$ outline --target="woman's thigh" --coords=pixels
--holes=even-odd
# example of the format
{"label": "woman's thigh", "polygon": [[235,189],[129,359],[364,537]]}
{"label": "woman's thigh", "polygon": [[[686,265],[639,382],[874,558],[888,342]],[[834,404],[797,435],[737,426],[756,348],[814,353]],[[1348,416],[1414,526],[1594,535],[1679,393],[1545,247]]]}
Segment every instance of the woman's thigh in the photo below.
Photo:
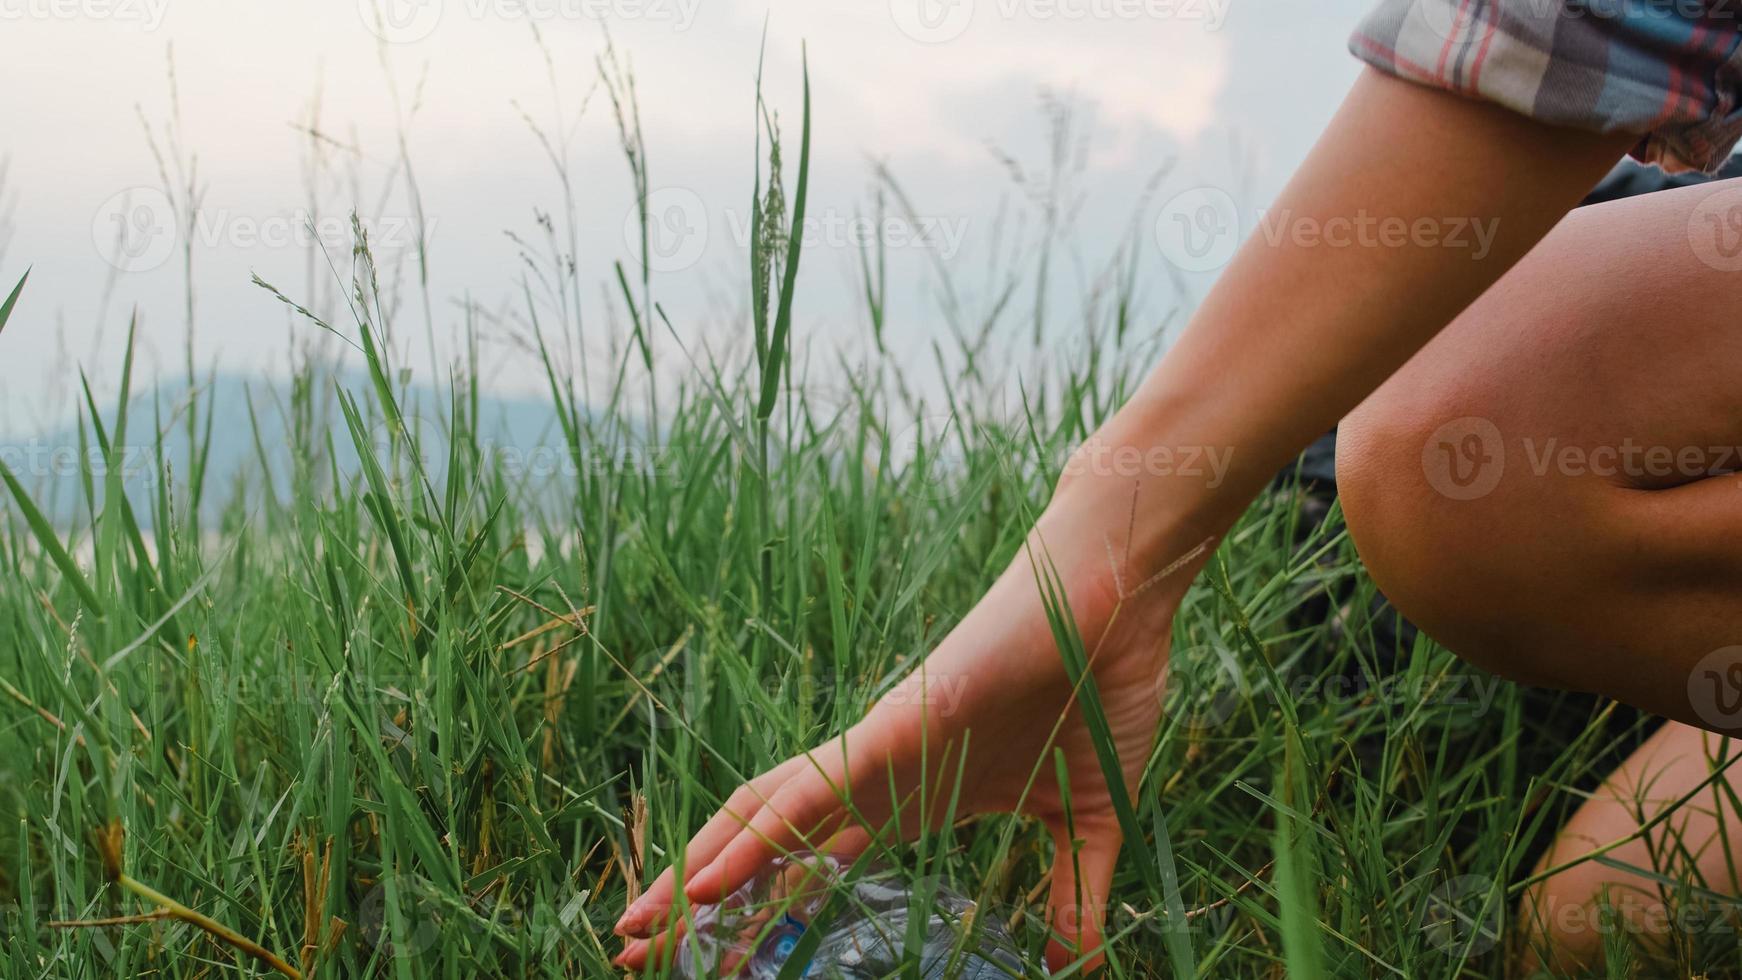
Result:
{"label": "woman's thigh", "polygon": [[1339,436],[1339,485],[1353,537],[1374,578],[1401,610],[1452,649],[1490,669],[1521,680],[1600,692],[1674,718],[1718,730],[1742,731],[1742,646],[1742,592],[1742,373],[1742,180],[1676,190],[1579,210],[1348,418]]}

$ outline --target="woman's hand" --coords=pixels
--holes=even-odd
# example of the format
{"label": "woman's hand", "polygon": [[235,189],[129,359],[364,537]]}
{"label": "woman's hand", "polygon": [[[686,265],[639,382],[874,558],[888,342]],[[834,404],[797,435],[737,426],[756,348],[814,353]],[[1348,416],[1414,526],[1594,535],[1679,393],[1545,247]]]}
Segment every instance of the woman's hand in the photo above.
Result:
{"label": "woman's hand", "polygon": [[[689,902],[716,902],[739,887],[775,856],[800,848],[854,853],[885,827],[908,837],[937,825],[960,777],[959,815],[1022,811],[1043,821],[1056,846],[1048,908],[1054,938],[1048,957],[1057,966],[1099,949],[1108,891],[1122,841],[1111,795],[1047,615],[1035,569],[1050,561],[1063,585],[1115,740],[1127,790],[1134,793],[1159,726],[1170,628],[1189,570],[1146,580],[1130,556],[1131,489],[1120,504],[1088,497],[1114,489],[1108,481],[1082,480],[1063,488],[1019,555],[974,609],[922,664],[841,737],[789,760],[739,788],[687,846],[683,887]],[[677,883],[670,867],[626,913],[616,929],[625,936],[644,937],[666,925]],[[633,941],[618,962],[637,969],[675,937]],[[1063,752],[1071,804],[1068,815],[1056,774],[1054,747]]]}
{"label": "woman's hand", "polygon": [[[1083,640],[1132,790],[1157,726],[1169,626],[1195,562],[1148,589],[1141,569],[1159,568],[1227,528],[1277,470],[1360,401],[1528,251],[1617,159],[1634,137],[1556,129],[1499,108],[1366,72],[1313,152],[1270,210],[1266,233],[1249,237],[1158,368],[1103,432],[1106,444],[1144,461],[1154,450],[1217,452],[1232,463],[1207,483],[1173,466],[1137,479],[1096,471],[1062,486],[1031,540],[1030,552],[1051,556]],[[1103,903],[1120,841],[1108,793],[1047,620],[1033,564],[1024,554],[904,686],[837,741],[785,763],[739,790],[688,847],[685,892],[692,901],[717,901],[780,850],[822,844],[839,830],[852,845],[900,811],[906,833],[912,804],[890,798],[891,772],[898,791],[947,786],[966,746],[962,813],[1021,809],[1045,820],[1060,842],[1050,905],[1056,932],[1085,950],[1098,948]],[[1475,252],[1427,242],[1324,248],[1318,230],[1379,219],[1433,228],[1475,220],[1495,229],[1494,239]],[[668,871],[626,915],[619,932],[646,936],[672,901],[676,884]],[[1065,752],[1079,849],[1073,865],[1050,754],[1054,744]],[[963,698],[948,711],[941,700],[919,697],[928,679],[962,685]],[[630,945],[622,962],[639,965],[658,949],[646,940]]]}

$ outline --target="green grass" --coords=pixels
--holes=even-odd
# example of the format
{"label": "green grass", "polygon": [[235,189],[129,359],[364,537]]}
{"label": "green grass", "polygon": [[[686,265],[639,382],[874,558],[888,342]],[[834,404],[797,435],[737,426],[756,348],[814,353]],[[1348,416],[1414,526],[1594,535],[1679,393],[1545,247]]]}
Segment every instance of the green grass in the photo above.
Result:
{"label": "green grass", "polygon": [[[102,412],[87,388],[82,438],[112,461],[141,437],[155,449],[150,492],[124,496],[117,465],[87,469],[75,522],[57,527],[25,478],[3,470],[9,501],[0,536],[0,886],[4,977],[265,976],[268,963],[210,935],[218,925],[317,977],[610,977],[614,923],[632,885],[647,883],[740,780],[838,731],[947,632],[1019,548],[1062,454],[1123,400],[1153,357],[1153,328],[1129,322],[1131,278],[1089,301],[1077,351],[1022,379],[1028,413],[1014,420],[987,408],[997,382],[976,376],[976,331],[943,323],[939,355],[968,370],[943,406],[912,396],[892,358],[855,366],[825,399],[794,344],[804,313],[794,282],[803,253],[782,230],[803,213],[812,125],[807,92],[794,191],[782,191],[779,127],[757,101],[767,161],[757,180],[748,352],[741,363],[681,345],[681,315],[661,308],[639,270],[610,273],[625,333],[600,389],[566,365],[584,285],[552,279],[565,304],[527,301],[570,474],[552,483],[509,467],[486,434],[473,358],[452,366],[444,404],[409,404],[412,373],[392,360],[391,326],[370,254],[360,245],[349,268],[352,321],[328,326],[357,349],[368,383],[349,389],[319,364],[301,364],[285,400],[262,399],[243,426],[273,416],[288,434],[222,495],[202,478],[209,434],[171,450],[175,412],[144,437],[130,431],[131,340],[118,404]],[[1495,977],[1514,946],[1514,894],[1547,835],[1641,729],[1586,699],[1532,693],[1482,677],[1428,641],[1390,650],[1375,631],[1385,623],[1336,513],[1310,521],[1300,493],[1284,488],[1259,500],[1226,541],[1178,616],[1170,711],[1122,822],[1130,840],[1115,887],[1111,975]],[[910,873],[975,895],[1034,955],[1047,940],[1032,894],[1051,857],[1048,834],[1028,820],[978,818],[892,854]],[[1734,970],[1733,935],[1674,936],[1680,972]],[[870,248],[862,262],[870,320],[883,324],[882,256]],[[612,87],[626,146],[640,145],[631,83]],[[647,388],[656,359],[689,361],[688,381]],[[9,297],[0,329],[47,328]],[[957,424],[930,427],[908,452],[908,420],[946,415]],[[1067,664],[1082,654],[1063,620],[1055,624]]]}

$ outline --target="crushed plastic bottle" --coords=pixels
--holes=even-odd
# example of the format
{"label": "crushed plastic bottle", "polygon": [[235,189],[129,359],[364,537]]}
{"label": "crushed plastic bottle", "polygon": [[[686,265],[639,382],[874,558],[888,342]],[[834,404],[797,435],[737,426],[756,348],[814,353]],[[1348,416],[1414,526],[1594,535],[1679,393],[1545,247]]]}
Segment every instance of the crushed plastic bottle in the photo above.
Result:
{"label": "crushed plastic bottle", "polygon": [[[779,859],[756,878],[719,904],[693,908],[694,930],[685,936],[674,970],[685,980],[732,978],[736,980],[775,980],[786,967],[813,922],[834,897],[827,919],[818,926],[827,930],[798,976],[810,980],[869,980],[901,975],[913,895],[898,874],[875,868],[848,882],[845,863],[829,855],[797,854]],[[975,903],[940,887],[928,902],[931,910],[918,966],[919,975],[927,980],[993,980],[1044,976],[1042,969],[1026,965],[1007,934],[995,921],[973,923]],[[973,929],[971,944],[963,942]]]}

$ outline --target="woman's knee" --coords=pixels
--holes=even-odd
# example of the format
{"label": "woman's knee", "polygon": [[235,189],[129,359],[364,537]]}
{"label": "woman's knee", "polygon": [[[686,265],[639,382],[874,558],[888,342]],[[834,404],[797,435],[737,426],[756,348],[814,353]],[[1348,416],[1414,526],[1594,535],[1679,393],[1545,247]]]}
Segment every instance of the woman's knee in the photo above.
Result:
{"label": "woman's knee", "polygon": [[1529,567],[1541,557],[1530,553],[1530,544],[1550,515],[1533,512],[1546,505],[1537,494],[1502,485],[1495,424],[1452,399],[1424,398],[1410,390],[1405,377],[1388,384],[1344,420],[1338,434],[1337,471],[1339,494],[1352,539],[1371,577],[1394,606],[1433,638],[1483,669],[1524,683],[1555,684],[1563,679],[1550,646],[1520,641],[1533,614],[1524,597],[1532,594]]}

